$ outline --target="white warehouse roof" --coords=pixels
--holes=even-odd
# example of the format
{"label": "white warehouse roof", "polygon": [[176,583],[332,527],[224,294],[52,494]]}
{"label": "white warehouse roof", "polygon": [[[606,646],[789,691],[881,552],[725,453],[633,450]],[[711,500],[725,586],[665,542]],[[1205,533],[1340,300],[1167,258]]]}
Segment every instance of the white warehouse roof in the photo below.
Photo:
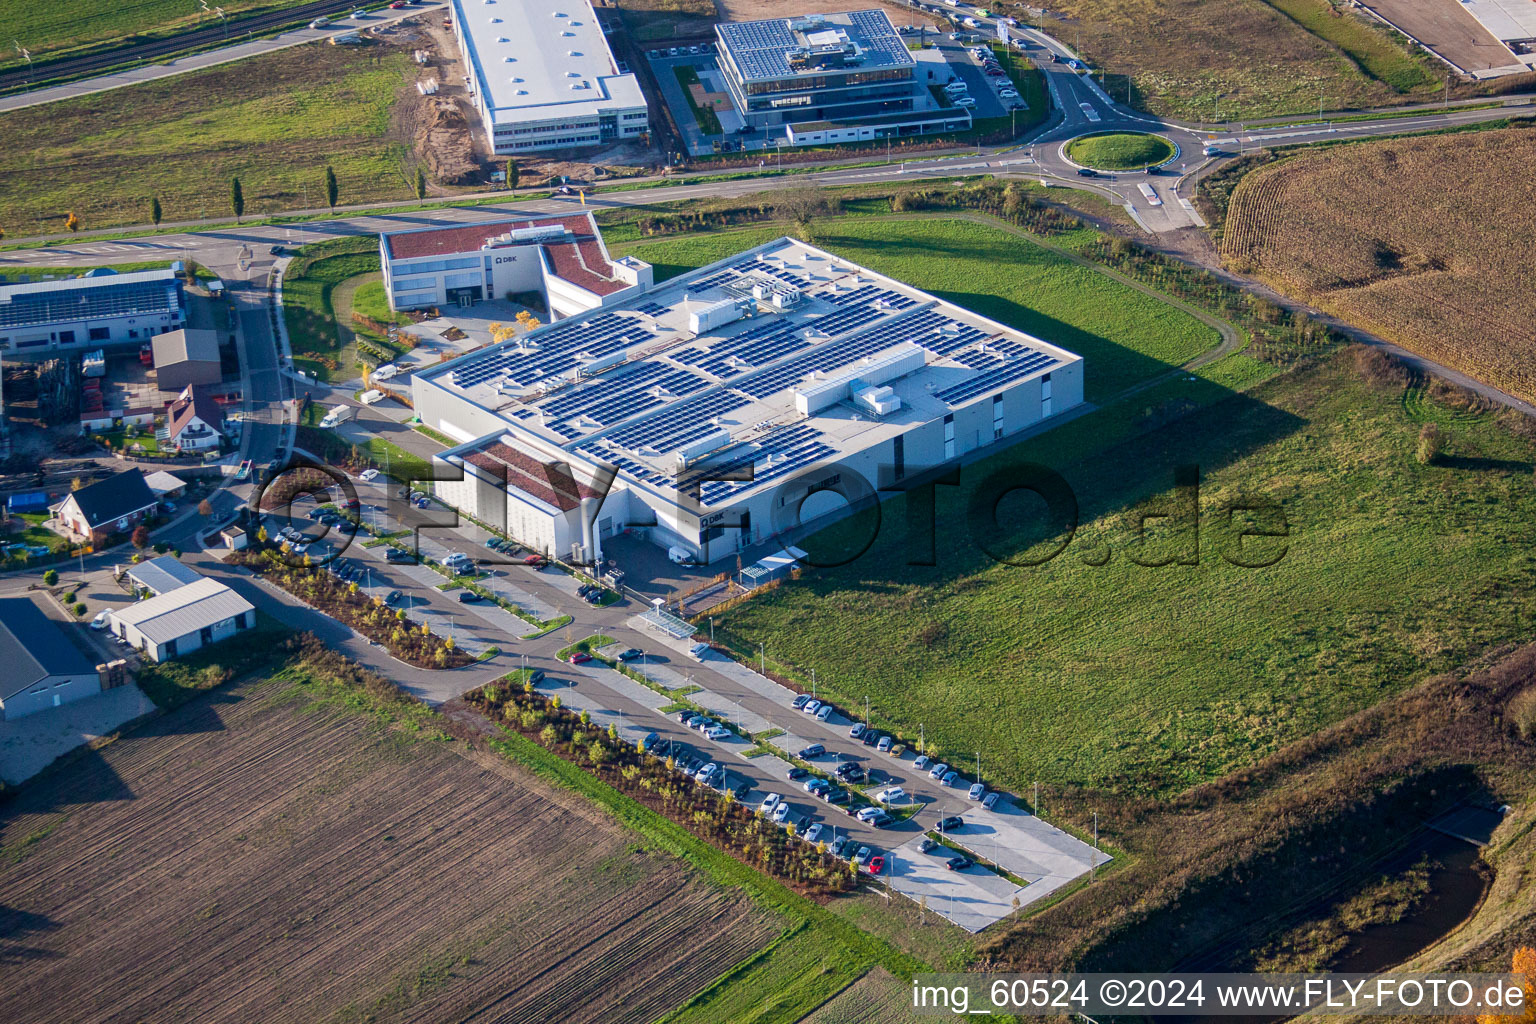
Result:
{"label": "white warehouse roof", "polygon": [[[676,489],[678,476],[704,456],[727,466],[754,465],[753,482],[703,484],[702,504],[722,505],[811,464],[832,461],[1046,375],[1082,362],[1075,354],[793,239],[781,238],[656,286],[629,302],[597,309],[416,373],[414,380],[418,409],[436,388],[590,464],[612,464],[631,484],[662,493]],[[489,454],[517,464],[493,440]]]}
{"label": "white warehouse roof", "polygon": [[156,597],[131,605],[112,613],[112,618],[121,623],[133,626],[152,643],[161,644],[190,634],[254,609],[251,604],[224,584],[212,579],[204,577]]}
{"label": "white warehouse roof", "polygon": [[645,99],[634,74],[621,75],[589,0],[453,0],[453,9],[469,45],[468,59],[475,71],[476,87],[497,122],[518,118],[535,122],[553,117],[593,115],[601,108],[645,107]]}

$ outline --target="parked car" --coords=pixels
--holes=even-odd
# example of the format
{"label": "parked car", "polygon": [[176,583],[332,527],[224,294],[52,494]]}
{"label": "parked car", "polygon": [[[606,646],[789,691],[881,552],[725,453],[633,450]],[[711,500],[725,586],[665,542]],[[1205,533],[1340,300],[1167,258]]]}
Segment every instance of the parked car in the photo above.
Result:
{"label": "parked car", "polygon": [[808,770],[802,767],[795,766],[790,768],[787,774],[787,778],[791,781],[798,781],[805,778],[810,774]]}
{"label": "parked car", "polygon": [[800,750],[797,756],[804,760],[812,760],[820,757],[825,754],[825,747],[821,744],[812,744]]}
{"label": "parked car", "polygon": [[864,807],[855,812],[854,816],[861,821],[868,822],[880,813],[879,809],[874,807]]}
{"label": "parked car", "polygon": [[786,801],[778,805],[771,814],[771,820],[776,823],[781,824],[787,820],[792,812],[791,807]]}
{"label": "parked car", "polygon": [[946,861],[946,868],[951,871],[959,871],[967,869],[973,865],[973,861],[966,857],[962,856],[955,856]]}
{"label": "parked car", "polygon": [[991,811],[995,810],[996,806],[1001,798],[999,792],[991,792],[985,796],[981,802],[984,809]]}
{"label": "parked car", "polygon": [[528,676],[528,681],[534,685],[536,685],[546,679],[546,673],[542,670],[535,670]]}
{"label": "parked car", "polygon": [[416,564],[418,560],[417,556],[412,552],[405,551],[394,547],[390,547],[386,549],[385,558],[387,563],[396,564]]}
{"label": "parked car", "polygon": [[806,842],[813,844],[819,843],[823,835],[828,831],[827,827],[822,823],[815,823],[806,831],[803,837]]}
{"label": "parked car", "polygon": [[969,788],[967,796],[969,800],[978,801],[984,797],[987,791],[985,785],[979,782],[974,784]]}
{"label": "parked car", "polygon": [[801,694],[796,696],[792,701],[790,705],[792,709],[799,710],[803,708],[812,698],[808,695]]}
{"label": "parked car", "polygon": [[851,739],[860,739],[866,730],[866,726],[862,723],[856,723],[850,728],[849,735]]}
{"label": "parked car", "polygon": [[957,830],[963,826],[964,822],[962,817],[957,815],[952,815],[941,819],[936,826],[937,830],[942,833],[948,833]]}
{"label": "parked car", "polygon": [[885,828],[894,823],[896,819],[891,815],[884,811],[879,811],[867,821],[872,827],[879,828]]}
{"label": "parked car", "polygon": [[888,754],[891,750],[894,742],[892,736],[882,736],[876,745],[876,749],[880,752]]}
{"label": "parked car", "polygon": [[876,793],[876,800],[881,803],[890,803],[907,799],[907,795],[904,789],[900,786],[891,786]]}
{"label": "parked car", "polygon": [[920,852],[926,854],[940,848],[943,845],[932,839],[926,837],[921,840],[919,848]]}
{"label": "parked car", "polygon": [[805,704],[801,709],[804,713],[813,715],[821,708],[821,703],[817,700],[813,699]]}
{"label": "parked car", "polygon": [[834,805],[849,802],[850,797],[847,791],[836,787],[832,787],[823,794],[822,798],[827,802]]}
{"label": "parked car", "polygon": [[831,789],[831,784],[826,779],[818,777],[811,777],[804,782],[803,789],[809,794],[814,796],[821,795],[823,791]]}
{"label": "parked car", "polygon": [[883,855],[876,855],[871,857],[867,864],[867,868],[870,874],[874,875],[878,875],[882,873],[884,868],[884,860]]}
{"label": "parked car", "polygon": [[548,565],[548,560],[541,555],[531,554],[524,557],[523,564],[539,568],[544,567]]}
{"label": "parked car", "polygon": [[699,716],[699,714],[688,709],[678,713],[678,721],[685,726],[691,725],[692,720]]}
{"label": "parked car", "polygon": [[940,780],[940,784],[946,787],[953,787],[959,778],[959,773],[955,771],[950,771]]}
{"label": "parked car", "polygon": [[97,631],[105,629],[108,624],[108,617],[114,609],[104,609],[95,615],[90,624],[91,629]]}
{"label": "parked car", "polygon": [[588,653],[584,651],[577,651],[570,654],[567,660],[570,664],[581,664],[592,660],[592,656]]}
{"label": "parked car", "polygon": [[359,474],[359,479],[365,482],[371,482],[376,479],[380,475],[380,471],[376,469],[370,468]]}
{"label": "parked car", "polygon": [[697,660],[702,661],[704,657],[711,649],[709,644],[701,642],[691,645],[688,652],[690,656]]}
{"label": "parked car", "polygon": [[833,706],[829,704],[824,704],[817,712],[815,716],[819,721],[828,721],[835,710]]}
{"label": "parked car", "polygon": [[874,746],[882,736],[878,731],[872,730],[867,730],[860,736],[860,741],[867,746]]}
{"label": "parked car", "polygon": [[719,769],[717,764],[712,762],[706,764],[698,770],[695,776],[695,781],[703,784],[707,784],[709,780]]}
{"label": "parked car", "polygon": [[640,742],[640,746],[642,750],[648,751],[658,744],[660,739],[659,734],[655,732],[649,732]]}
{"label": "parked car", "polygon": [[458,601],[461,603],[477,603],[485,599],[480,594],[473,591],[465,590],[458,591]]}
{"label": "parked car", "polygon": [[851,859],[860,863],[866,863],[872,855],[871,849],[867,846],[860,846]]}
{"label": "parked car", "polygon": [[829,851],[834,857],[843,858],[852,841],[849,837],[844,836],[837,838],[833,841]]}
{"label": "parked car", "polygon": [[385,598],[385,603],[392,606],[402,600],[403,596],[401,592],[397,590],[391,590]]}
{"label": "parked car", "polygon": [[942,762],[935,765],[929,770],[929,774],[932,779],[939,780],[949,771],[949,766]]}
{"label": "parked car", "polygon": [[719,725],[715,725],[704,731],[706,737],[712,740],[719,741],[727,739],[733,735],[729,729]]}
{"label": "parked car", "polygon": [[921,771],[925,770],[930,766],[931,762],[929,758],[925,755],[920,755],[914,760],[912,765],[913,769]]}
{"label": "parked car", "polygon": [[644,651],[638,648],[630,648],[621,652],[617,655],[618,659],[626,662],[638,659],[644,656]]}

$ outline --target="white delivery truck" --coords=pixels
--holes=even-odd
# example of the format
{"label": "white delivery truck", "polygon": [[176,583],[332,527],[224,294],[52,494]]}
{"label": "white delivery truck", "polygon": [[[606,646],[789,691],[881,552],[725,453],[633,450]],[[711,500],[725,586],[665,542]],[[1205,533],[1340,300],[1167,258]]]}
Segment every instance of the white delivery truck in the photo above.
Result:
{"label": "white delivery truck", "polygon": [[346,405],[340,405],[327,411],[321,421],[320,426],[327,429],[333,428],[353,418],[354,407]]}
{"label": "white delivery truck", "polygon": [[371,405],[383,400],[385,396],[383,392],[377,389],[370,389],[358,397],[358,401],[365,405]]}

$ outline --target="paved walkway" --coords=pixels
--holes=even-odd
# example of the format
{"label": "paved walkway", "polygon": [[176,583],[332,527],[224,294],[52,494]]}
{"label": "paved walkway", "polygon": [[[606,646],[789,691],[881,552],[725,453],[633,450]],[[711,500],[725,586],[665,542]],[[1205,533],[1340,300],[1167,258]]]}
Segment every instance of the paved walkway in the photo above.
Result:
{"label": "paved walkway", "polygon": [[433,3],[398,12],[386,10],[371,13],[360,19],[340,18],[324,29],[301,28],[267,38],[251,40],[234,45],[72,83],[37,89],[0,98],[0,112],[19,109],[86,95],[90,95],[199,70],[318,40],[322,41],[339,33],[396,22],[404,18],[439,9],[442,5]]}

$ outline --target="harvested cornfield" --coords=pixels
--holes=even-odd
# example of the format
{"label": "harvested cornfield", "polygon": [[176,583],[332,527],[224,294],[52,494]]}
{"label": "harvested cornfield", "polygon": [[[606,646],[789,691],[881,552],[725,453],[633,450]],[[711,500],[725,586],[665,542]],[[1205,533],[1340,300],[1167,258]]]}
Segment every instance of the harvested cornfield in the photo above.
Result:
{"label": "harvested cornfield", "polygon": [[263,683],[200,699],[23,790],[0,817],[0,952],[15,965],[0,992],[0,1019],[38,1024],[114,1021],[304,1022],[398,1021],[601,1022],[654,1020],[767,942],[778,927],[741,895],[703,881],[679,860],[638,849],[630,835],[576,797],[555,791],[498,758],[468,754],[462,745],[377,724],[372,718]]}
{"label": "harvested cornfield", "polygon": [[1291,157],[1251,172],[1233,191],[1221,246],[1228,265],[1411,349],[1527,399],[1536,399],[1536,265],[1530,260],[1530,240],[1536,236],[1536,213],[1524,184],[1536,179],[1536,129],[1521,127],[1473,133],[1390,140],[1350,145]]}

